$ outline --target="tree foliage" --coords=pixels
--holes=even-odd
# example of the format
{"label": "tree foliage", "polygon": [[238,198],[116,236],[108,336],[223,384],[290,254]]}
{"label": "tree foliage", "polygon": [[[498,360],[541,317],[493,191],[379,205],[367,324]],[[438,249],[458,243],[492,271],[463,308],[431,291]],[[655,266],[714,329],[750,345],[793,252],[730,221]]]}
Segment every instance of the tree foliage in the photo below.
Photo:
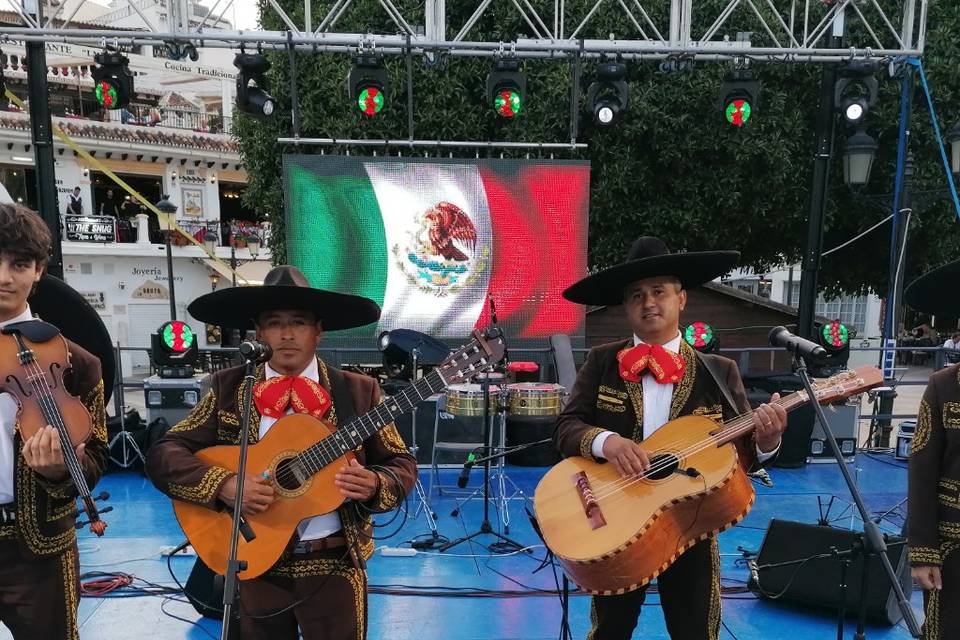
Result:
{"label": "tree foliage", "polygon": [[[599,268],[620,261],[628,244],[639,234],[659,235],[674,249],[739,249],[744,263],[759,271],[800,261],[807,233],[814,136],[821,68],[810,64],[754,64],[764,83],[760,107],[746,128],[728,126],[717,109],[719,84],[730,63],[699,62],[691,73],[662,73],[655,61],[629,61],[630,111],[623,120],[610,130],[596,130],[583,121],[578,139],[590,145],[585,152],[558,154],[592,161],[589,264]],[[513,122],[498,118],[485,101],[484,79],[491,66],[488,59],[446,56],[429,63],[422,57],[413,58],[413,120],[417,139],[569,141],[571,63],[559,60],[526,60],[523,65],[529,79],[524,113]],[[386,58],[393,85],[382,115],[370,121],[349,104],[345,80],[352,62],[346,54],[297,52],[296,69],[301,137],[402,138],[409,134],[404,57]],[[250,178],[246,201],[273,221],[272,250],[277,261],[285,260],[281,163],[283,153],[320,153],[322,149],[277,145],[277,137],[292,134],[289,53],[272,51],[271,92],[280,101],[280,117],[266,122],[238,114],[234,128]],[[960,3],[931,3],[925,69],[945,130],[960,118]],[[887,291],[890,224],[822,260],[820,286],[829,291]],[[907,279],[958,255],[960,247],[951,203],[932,203],[925,197],[912,215],[906,265]],[[838,125],[823,248],[836,246],[879,222],[892,211],[892,202],[874,202],[844,187],[840,157],[845,131]],[[900,80],[882,74],[880,99],[870,114],[870,132],[881,144],[867,194],[892,193],[898,129]],[[913,110],[913,147],[918,168],[914,189],[945,189],[944,176],[923,93],[917,90]],[[497,0],[472,30],[470,40],[511,40],[530,32],[511,2]],[[341,32],[393,33],[398,31],[377,0],[356,0],[335,26]],[[603,4],[582,35],[587,38],[630,37],[636,32],[614,2]],[[449,39],[469,17],[477,2],[447,2]],[[423,24],[422,1],[404,0],[397,3],[414,24]],[[699,3],[693,31],[703,33],[711,14],[699,7],[718,5],[719,0]],[[261,21],[266,29],[285,29],[277,14],[261,5]],[[301,0],[279,0],[282,7],[300,24],[303,12]],[[669,2],[660,2],[650,13],[654,23],[665,26]],[[583,61],[580,104],[595,61]],[[772,45],[758,23],[753,38],[754,46]],[[567,0],[567,7],[585,12],[594,2]],[[323,16],[332,2],[314,2],[313,16]],[[553,0],[537,0],[532,3],[549,16]],[[462,149],[452,155],[470,158],[476,152]],[[370,148],[352,148],[349,153],[368,155]],[[892,1],[880,2],[896,16]],[[861,28],[848,18],[849,30]]]}

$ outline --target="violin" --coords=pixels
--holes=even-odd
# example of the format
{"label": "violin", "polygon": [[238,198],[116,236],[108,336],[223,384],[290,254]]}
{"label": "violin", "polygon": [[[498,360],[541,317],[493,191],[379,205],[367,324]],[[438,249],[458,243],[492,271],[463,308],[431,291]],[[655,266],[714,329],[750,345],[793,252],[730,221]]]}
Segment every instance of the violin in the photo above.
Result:
{"label": "violin", "polygon": [[8,324],[0,330],[0,391],[11,394],[19,405],[17,427],[24,442],[50,424],[59,434],[64,461],[70,477],[78,492],[82,507],[89,521],[75,525],[78,529],[89,523],[90,531],[102,537],[108,524],[99,516],[113,508],[98,509],[95,501],[107,498],[106,494],[96,497],[92,496],[76,451],[77,446],[88,441],[92,433],[92,418],[82,401],[65,389],[63,377],[71,369],[70,356],[66,340],[54,325],[38,320]]}

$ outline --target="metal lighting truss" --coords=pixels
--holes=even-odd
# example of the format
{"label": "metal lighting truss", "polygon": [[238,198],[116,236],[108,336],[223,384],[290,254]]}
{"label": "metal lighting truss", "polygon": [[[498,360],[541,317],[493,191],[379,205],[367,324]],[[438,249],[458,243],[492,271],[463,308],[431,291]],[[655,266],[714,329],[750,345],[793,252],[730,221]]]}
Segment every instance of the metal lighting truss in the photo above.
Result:
{"label": "metal lighting truss", "polygon": [[[42,21],[21,8],[20,2],[36,0],[0,0],[21,17],[24,26],[0,30],[0,45],[6,40],[35,40],[121,46],[189,41],[197,46],[235,48],[242,44],[323,52],[375,51],[385,55],[413,54],[431,57],[437,55],[492,57],[507,54],[523,58],[554,58],[618,56],[624,59],[723,60],[749,58],[757,61],[810,63],[859,59],[886,59],[923,54],[929,0],[902,0],[902,13],[893,15],[888,0],[728,0],[709,12],[693,0],[669,0],[669,15],[657,23],[651,0],[597,0],[593,2],[552,1],[552,11],[542,9],[550,0],[476,0],[476,9],[463,25],[448,25],[445,0],[424,0],[422,26],[403,13],[395,0],[377,0],[396,28],[394,35],[337,32],[336,23],[350,11],[354,0],[335,0],[318,22],[313,18],[311,0],[304,0],[302,22],[295,21],[275,0],[267,0],[267,6],[285,23],[286,31],[234,31],[215,29],[235,0],[217,0],[201,21],[190,19],[193,7],[184,0],[169,0],[169,27],[161,32],[143,13],[144,0],[124,0],[143,21],[143,28],[71,28],[71,22],[85,0],[61,3]],[[469,40],[477,23],[494,2],[516,11],[526,25],[527,33],[511,42]],[[586,37],[599,8],[606,5],[620,10],[623,32],[604,40]],[[842,15],[847,19],[848,44],[842,49],[828,47],[832,24]],[[752,31],[757,46],[740,34]],[[457,34],[448,41],[447,32]]]}

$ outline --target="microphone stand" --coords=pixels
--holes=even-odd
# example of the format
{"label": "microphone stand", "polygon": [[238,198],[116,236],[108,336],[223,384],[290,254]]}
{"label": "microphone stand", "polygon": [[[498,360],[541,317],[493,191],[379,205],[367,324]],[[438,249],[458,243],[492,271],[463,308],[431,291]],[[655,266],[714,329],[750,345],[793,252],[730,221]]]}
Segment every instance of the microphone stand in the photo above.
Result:
{"label": "microphone stand", "polygon": [[237,559],[239,539],[242,528],[245,541],[250,541],[256,537],[242,516],[242,501],[246,472],[247,454],[249,446],[249,429],[251,418],[252,398],[257,354],[251,354],[246,360],[245,385],[242,424],[240,434],[239,464],[237,472],[237,484],[232,513],[232,525],[229,558],[226,571],[223,595],[223,618],[221,634],[221,640],[229,640],[235,601],[239,603],[239,572],[246,569],[248,563]]}
{"label": "microphone stand", "polygon": [[[817,401],[804,359],[794,353],[794,363],[796,371],[807,393],[834,456],[837,460],[839,468],[863,523],[863,531],[860,535],[863,559],[858,619],[855,640],[862,640],[866,638],[865,631],[866,601],[864,591],[868,584],[868,559],[875,554],[882,563],[888,580],[894,592],[905,623],[912,637],[921,638],[921,632],[919,626],[887,554],[887,544],[877,524],[873,521],[860,493],[847,467],[823,408]],[[844,619],[841,613],[838,619],[838,639],[842,640]],[[841,589],[845,588],[845,569],[841,578]],[[840,603],[841,611],[845,608],[845,596]]]}
{"label": "microphone stand", "polygon": [[[416,549],[432,549],[449,541],[446,537],[439,534],[436,522],[436,517],[419,477],[419,469],[415,485],[417,496],[421,503],[418,509],[414,514],[415,518],[420,508],[424,512],[427,523],[430,530],[428,539],[418,540],[421,536],[416,536],[410,547]],[[418,405],[414,404],[410,411],[411,419],[411,436],[412,444],[409,448],[410,453],[416,458],[419,447],[417,440],[417,417]],[[419,346],[422,341],[410,351],[411,375],[411,381],[414,385],[417,381],[419,358]]]}

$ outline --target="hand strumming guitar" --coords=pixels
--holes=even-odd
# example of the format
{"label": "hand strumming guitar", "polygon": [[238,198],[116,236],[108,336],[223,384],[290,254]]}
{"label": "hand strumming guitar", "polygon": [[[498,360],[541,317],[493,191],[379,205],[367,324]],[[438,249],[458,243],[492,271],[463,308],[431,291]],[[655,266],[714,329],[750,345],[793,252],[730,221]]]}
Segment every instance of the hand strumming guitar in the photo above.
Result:
{"label": "hand strumming guitar", "polygon": [[[274,499],[274,489],[263,477],[248,475],[244,484],[241,512],[245,515],[254,515],[265,511]],[[232,507],[235,500],[237,488],[237,476],[235,475],[224,482],[218,494],[220,500]]]}
{"label": "hand strumming guitar", "polygon": [[612,464],[620,475],[626,477],[637,475],[649,469],[650,465],[649,457],[639,444],[630,439],[625,438],[617,434],[612,434],[603,443],[603,457]]}

